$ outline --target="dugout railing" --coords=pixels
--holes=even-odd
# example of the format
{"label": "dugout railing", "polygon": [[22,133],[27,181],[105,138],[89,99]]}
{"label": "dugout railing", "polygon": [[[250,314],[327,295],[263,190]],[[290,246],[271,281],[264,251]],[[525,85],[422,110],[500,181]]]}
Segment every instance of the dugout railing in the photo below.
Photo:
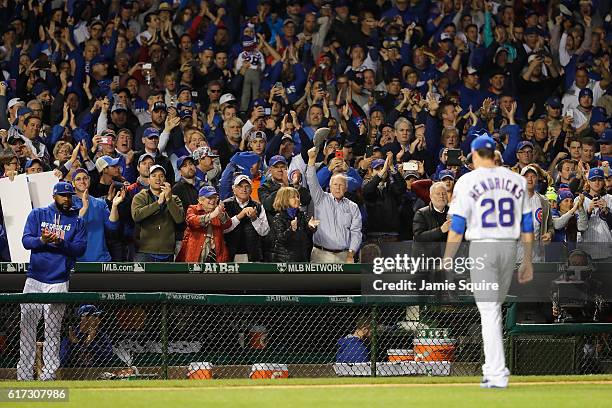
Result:
{"label": "dugout railing", "polygon": [[[90,292],[54,294],[0,294],[0,379],[15,379],[19,353],[21,307],[28,305],[63,304],[66,308],[61,318],[60,368],[57,372],[57,379],[198,378],[238,378],[431,375],[479,375],[483,358],[478,311],[469,296],[442,303],[434,296],[394,297],[265,295],[214,295],[183,293],[150,293]],[[554,374],[610,372],[609,325],[591,326],[588,334],[579,325],[565,326],[562,333],[550,331],[525,334],[516,322],[514,303],[504,308],[505,334],[509,364],[516,374]],[[39,375],[45,360],[44,329],[41,321],[35,338],[36,358],[33,370]],[[371,332],[362,341],[356,339],[363,334],[364,327]]]}

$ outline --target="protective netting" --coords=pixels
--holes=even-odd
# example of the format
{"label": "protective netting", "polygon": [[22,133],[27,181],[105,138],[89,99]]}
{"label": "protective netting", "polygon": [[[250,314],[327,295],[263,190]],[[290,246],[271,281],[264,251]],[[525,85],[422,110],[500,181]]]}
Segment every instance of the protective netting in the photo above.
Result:
{"label": "protective netting", "polygon": [[[479,315],[475,305],[469,303],[441,304],[426,302],[367,302],[362,297],[250,296],[151,294],[86,294],[62,294],[61,302],[46,306],[52,295],[39,296],[39,303],[18,303],[19,295],[6,295],[0,305],[0,379],[16,379],[20,369],[22,379],[39,378],[54,374],[56,379],[183,378],[225,378],[433,375],[479,375],[483,359]],[[612,356],[609,334],[517,334],[511,337],[506,331],[506,348],[509,366],[515,374],[584,374],[610,371],[607,362]],[[33,312],[46,317],[49,326],[46,333],[43,319],[29,331],[24,324],[34,325]],[[55,352],[52,329],[59,326],[59,345]],[[20,362],[20,335],[24,336]],[[31,352],[33,356],[32,365],[26,358]],[[504,308],[505,320],[508,309]]]}

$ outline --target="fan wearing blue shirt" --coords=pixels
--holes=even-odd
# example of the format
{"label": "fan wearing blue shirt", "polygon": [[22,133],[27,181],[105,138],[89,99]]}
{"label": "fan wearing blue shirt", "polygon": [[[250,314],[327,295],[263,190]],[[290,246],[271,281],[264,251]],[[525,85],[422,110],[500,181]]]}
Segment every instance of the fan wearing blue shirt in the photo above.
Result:
{"label": "fan wearing blue shirt", "polygon": [[108,250],[105,238],[105,231],[116,231],[119,227],[119,213],[118,208],[125,198],[126,192],[125,188],[121,189],[113,198],[111,211],[109,209],[105,198],[96,198],[89,195],[90,177],[88,173],[85,169],[77,169],[74,174],[73,179],[73,184],[75,188],[75,195],[73,199],[74,207],[79,210],[79,217],[83,219],[87,232],[87,247],[85,253],[77,259],[80,262],[108,262],[112,260]]}

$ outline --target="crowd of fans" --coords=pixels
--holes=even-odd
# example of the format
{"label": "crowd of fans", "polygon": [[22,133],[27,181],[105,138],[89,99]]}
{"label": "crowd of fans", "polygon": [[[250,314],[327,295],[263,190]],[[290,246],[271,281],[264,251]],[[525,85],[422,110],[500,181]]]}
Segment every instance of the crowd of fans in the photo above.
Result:
{"label": "crowd of fans", "polygon": [[161,1],[98,0],[1,0],[0,93],[1,173],[5,177],[48,171],[75,185],[75,204],[87,225],[87,250],[79,261],[274,261],[353,262],[364,244],[392,241],[444,241],[449,227],[447,212],[455,180],[471,170],[470,142],[485,131],[498,142],[497,161],[526,177],[533,205],[536,240],[543,242],[599,242],[593,258],[609,258],[612,241],[612,178],[608,167],[612,156],[610,61],[612,30],[609,0],[511,0],[498,3],[479,0],[393,0],[363,1],[327,0]]}

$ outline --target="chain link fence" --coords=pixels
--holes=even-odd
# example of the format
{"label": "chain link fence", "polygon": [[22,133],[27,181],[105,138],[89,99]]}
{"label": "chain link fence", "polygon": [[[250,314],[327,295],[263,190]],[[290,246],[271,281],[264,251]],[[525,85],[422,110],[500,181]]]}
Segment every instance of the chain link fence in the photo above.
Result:
{"label": "chain link fence", "polygon": [[[207,378],[238,378],[430,375],[479,375],[483,358],[478,310],[469,300],[443,305],[428,297],[367,298],[360,296],[242,296],[154,293],[149,294],[109,293],[65,293],[61,294],[0,294],[0,379],[47,378],[55,373],[56,379]],[[608,333],[572,334],[521,334],[505,307],[507,362],[515,374],[556,374],[610,372],[607,362],[611,356]],[[35,328],[32,310],[36,316],[46,316],[47,329],[42,319]],[[20,335],[23,341],[20,362]],[[54,327],[59,336],[52,336]],[[31,364],[26,360],[31,353]]]}

